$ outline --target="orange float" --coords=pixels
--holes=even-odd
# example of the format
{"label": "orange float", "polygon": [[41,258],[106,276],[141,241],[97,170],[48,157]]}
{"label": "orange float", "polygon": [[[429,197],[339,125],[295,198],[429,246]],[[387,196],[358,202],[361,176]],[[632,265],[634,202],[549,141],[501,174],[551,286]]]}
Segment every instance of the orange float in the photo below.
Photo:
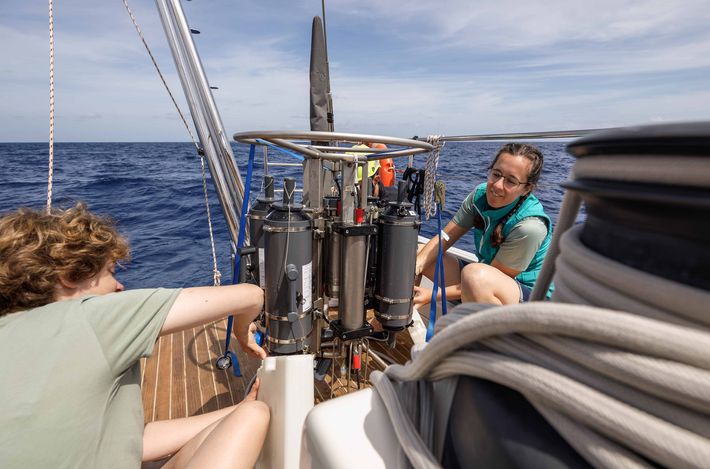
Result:
{"label": "orange float", "polygon": [[380,175],[381,181],[384,186],[389,187],[394,186],[395,180],[395,168],[394,163],[392,158],[388,158],[380,160]]}

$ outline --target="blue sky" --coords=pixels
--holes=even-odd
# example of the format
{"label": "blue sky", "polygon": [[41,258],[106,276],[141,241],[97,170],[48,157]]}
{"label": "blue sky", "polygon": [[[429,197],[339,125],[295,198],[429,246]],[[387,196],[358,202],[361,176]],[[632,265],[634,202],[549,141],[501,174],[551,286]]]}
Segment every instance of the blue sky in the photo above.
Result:
{"label": "blue sky", "polygon": [[[705,0],[561,0],[539,1],[483,0],[440,1],[332,0],[327,3],[327,23],[336,130],[399,136],[593,128],[658,122],[710,120],[710,4]],[[189,139],[140,42],[120,0],[59,0],[55,2],[56,66],[56,114],[55,135],[56,141],[183,141]],[[312,17],[320,13],[321,0],[194,0],[183,4],[191,26],[203,32],[195,38],[211,84],[218,86],[215,97],[228,133],[261,129],[307,129],[309,44]],[[0,0],[0,141],[46,141],[48,133],[48,35],[46,2]],[[188,112],[153,0],[133,0],[130,4],[181,106]]]}

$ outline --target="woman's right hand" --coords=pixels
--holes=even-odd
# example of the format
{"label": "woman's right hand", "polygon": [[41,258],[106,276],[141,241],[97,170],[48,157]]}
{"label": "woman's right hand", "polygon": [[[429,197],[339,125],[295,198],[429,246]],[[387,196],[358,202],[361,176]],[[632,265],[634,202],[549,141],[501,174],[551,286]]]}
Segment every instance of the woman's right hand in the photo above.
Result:
{"label": "woman's right hand", "polygon": [[255,334],[257,330],[257,325],[253,322],[249,324],[247,331],[235,331],[236,338],[240,344],[243,351],[256,358],[264,359],[267,355],[266,351],[262,347],[258,345],[255,339]]}
{"label": "woman's right hand", "polygon": [[421,275],[425,266],[424,259],[419,256],[417,256],[415,266],[415,277],[417,277]]}
{"label": "woman's right hand", "polygon": [[418,286],[414,286],[413,306],[416,307],[427,304],[431,302],[432,290],[427,288],[425,288]]}

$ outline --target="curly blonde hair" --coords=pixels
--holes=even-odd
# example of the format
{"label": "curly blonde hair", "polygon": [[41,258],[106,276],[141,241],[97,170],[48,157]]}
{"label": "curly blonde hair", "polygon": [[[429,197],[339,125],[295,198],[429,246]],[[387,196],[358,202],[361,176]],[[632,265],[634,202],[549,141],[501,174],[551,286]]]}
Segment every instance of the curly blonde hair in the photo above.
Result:
{"label": "curly blonde hair", "polygon": [[127,241],[117,231],[113,221],[109,218],[92,214],[83,203],[77,203],[75,207],[64,210],[55,210],[48,214],[44,211],[23,208],[0,218],[0,316],[19,311],[45,305],[54,301],[55,289],[61,279],[73,282],[79,282],[96,276],[107,263],[129,259],[129,249]]}

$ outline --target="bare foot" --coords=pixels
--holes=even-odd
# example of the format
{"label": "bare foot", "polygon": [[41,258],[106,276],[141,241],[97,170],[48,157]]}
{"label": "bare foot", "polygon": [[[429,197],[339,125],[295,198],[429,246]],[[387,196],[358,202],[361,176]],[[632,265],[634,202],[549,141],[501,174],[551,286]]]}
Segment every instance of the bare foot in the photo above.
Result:
{"label": "bare foot", "polygon": [[259,378],[256,378],[249,393],[244,400],[247,401],[253,401],[257,399],[258,390],[260,385],[260,381]]}

